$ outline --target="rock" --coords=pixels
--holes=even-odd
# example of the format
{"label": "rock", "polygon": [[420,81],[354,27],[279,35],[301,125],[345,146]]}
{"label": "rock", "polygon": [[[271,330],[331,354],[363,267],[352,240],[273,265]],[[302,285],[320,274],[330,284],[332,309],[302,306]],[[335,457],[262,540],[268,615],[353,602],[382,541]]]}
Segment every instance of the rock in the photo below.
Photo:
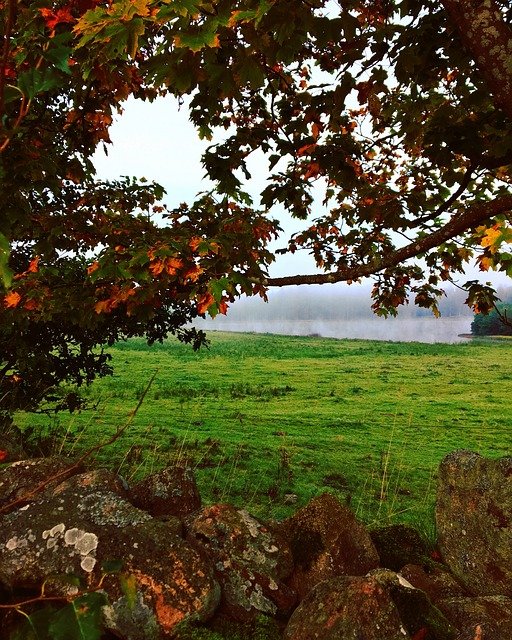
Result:
{"label": "rock", "polygon": [[[77,460],[64,457],[56,456],[48,458],[40,458],[15,462],[0,471],[0,508],[27,496],[27,500],[23,500],[13,508],[17,508],[31,501],[39,500],[45,495],[49,493],[66,478],[84,471],[83,465],[73,468]],[[42,484],[60,473],[64,474],[57,479],[51,481],[38,492],[30,496],[28,494]],[[69,473],[63,473],[68,469]]]}
{"label": "rock", "polygon": [[400,575],[388,569],[380,568],[370,572],[368,576],[377,580],[382,586],[386,588],[398,611],[401,621],[412,638],[423,638],[427,640],[454,640],[457,636],[457,630],[446,618],[439,609],[432,604],[428,596],[424,591],[417,589]]}
{"label": "rock", "polygon": [[427,543],[423,539],[417,530],[410,526],[405,524],[398,524],[376,529],[369,533],[379,555],[381,566],[397,572],[406,564],[430,565],[434,563],[429,556],[429,548]]}
{"label": "rock", "polygon": [[107,469],[96,469],[86,472],[77,474],[65,480],[51,490],[51,494],[55,496],[63,492],[76,487],[87,487],[93,489],[113,492],[127,500],[130,496],[129,486],[122,476],[114,472]]}
{"label": "rock", "polygon": [[169,634],[176,623],[187,618],[205,620],[212,615],[219,601],[220,593],[211,571],[197,553],[184,541],[173,534],[167,525],[135,507],[114,493],[82,486],[64,491],[55,496],[32,503],[0,519],[0,580],[6,588],[39,590],[44,581],[46,593],[67,594],[75,592],[76,587],[57,578],[47,579],[53,574],[71,574],[79,578],[89,588],[99,583],[103,563],[123,559],[123,572],[135,579],[133,604],[122,590],[117,576],[110,577],[103,583],[111,604],[103,610],[107,627],[120,637],[132,640],[159,638],[165,633]]}
{"label": "rock", "polygon": [[359,638],[363,640],[410,640],[410,636],[401,620],[397,609],[387,589],[374,577],[352,576],[341,576],[318,584],[304,599],[292,615],[285,629],[283,640],[344,640]]}
{"label": "rock", "polygon": [[418,565],[409,564],[402,567],[399,574],[416,588],[425,592],[433,604],[437,604],[438,600],[455,597],[464,597],[469,595],[468,591],[458,583],[445,567],[441,565],[431,565],[426,568]]}
{"label": "rock", "polygon": [[351,511],[331,494],[327,493],[315,498],[282,523],[282,531],[292,550],[294,563],[294,571],[288,582],[289,586],[297,592],[301,601],[318,582],[342,575],[363,576],[370,570],[379,566],[379,557],[369,534],[363,525],[357,521]]}
{"label": "rock", "polygon": [[147,477],[132,487],[132,503],[136,506],[147,511],[153,516],[170,515],[181,517],[198,510],[201,506],[201,497],[197,487],[193,470],[189,467],[183,467],[179,466],[162,470]]}
{"label": "rock", "polygon": [[238,621],[246,620],[260,613],[276,616],[287,616],[296,602],[296,594],[283,581],[290,576],[293,567],[291,550],[283,539],[265,524],[244,510],[228,505],[215,505],[204,509],[196,516],[186,520],[187,539],[206,557],[215,568],[215,575],[221,586],[222,596],[219,611]]}
{"label": "rock", "polygon": [[460,633],[457,640],[510,640],[512,636],[512,600],[505,596],[488,596],[486,597],[467,597],[446,599],[439,602],[439,607],[446,617],[458,628]]}
{"label": "rock", "polygon": [[474,595],[505,595],[512,598],[512,456],[491,460],[466,450],[458,450],[447,455],[440,464],[437,493],[436,518],[439,549],[444,560],[455,577]]}

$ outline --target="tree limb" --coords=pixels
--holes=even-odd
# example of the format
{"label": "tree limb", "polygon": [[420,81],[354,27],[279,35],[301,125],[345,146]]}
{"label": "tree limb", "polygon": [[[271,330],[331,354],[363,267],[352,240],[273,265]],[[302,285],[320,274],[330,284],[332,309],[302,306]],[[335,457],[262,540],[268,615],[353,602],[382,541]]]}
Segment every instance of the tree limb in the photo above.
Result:
{"label": "tree limb", "polygon": [[357,279],[375,274],[389,268],[393,268],[407,260],[424,253],[474,227],[500,214],[512,209],[512,194],[497,199],[470,207],[462,214],[453,216],[444,226],[429,234],[383,257],[378,257],[370,262],[342,269],[335,272],[319,274],[290,276],[267,279],[263,284],[269,287],[278,287],[303,284],[323,284],[340,282]]}

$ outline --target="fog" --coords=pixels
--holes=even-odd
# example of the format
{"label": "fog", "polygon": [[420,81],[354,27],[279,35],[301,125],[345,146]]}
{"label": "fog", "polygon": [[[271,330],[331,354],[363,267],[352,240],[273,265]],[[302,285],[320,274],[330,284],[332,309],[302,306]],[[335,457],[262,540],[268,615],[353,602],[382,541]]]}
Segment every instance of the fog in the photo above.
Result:
{"label": "fog", "polygon": [[[322,286],[305,286],[269,291],[269,303],[257,298],[242,298],[231,305],[226,316],[218,316],[214,319],[198,319],[193,323],[196,327],[209,331],[224,331],[270,333],[288,335],[316,335],[324,337],[434,343],[454,343],[466,341],[464,334],[470,334],[474,313],[464,304],[467,294],[454,287],[447,290],[447,296],[440,300],[441,317],[436,319],[430,311],[411,304],[401,307],[396,318],[379,318],[372,312],[370,290],[366,287],[349,287],[345,285],[327,285]],[[512,288],[500,288],[497,292],[503,301],[512,300]]]}

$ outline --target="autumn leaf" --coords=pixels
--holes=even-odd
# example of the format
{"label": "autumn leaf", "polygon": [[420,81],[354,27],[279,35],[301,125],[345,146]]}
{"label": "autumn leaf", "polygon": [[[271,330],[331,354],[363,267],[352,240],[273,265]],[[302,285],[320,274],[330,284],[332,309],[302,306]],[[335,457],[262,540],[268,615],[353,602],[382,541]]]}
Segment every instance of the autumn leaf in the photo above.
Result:
{"label": "autumn leaf", "polygon": [[197,308],[199,315],[203,314],[208,311],[209,307],[215,302],[214,298],[212,294],[208,292],[197,297]]}
{"label": "autumn leaf", "polygon": [[0,461],[2,461],[8,454],[8,452],[4,450],[0,450]]}
{"label": "autumn leaf", "polygon": [[30,263],[28,270],[28,272],[35,273],[38,271],[38,265],[40,258],[40,256],[36,256]]}
{"label": "autumn leaf", "polygon": [[17,307],[21,299],[20,293],[16,292],[12,292],[10,293],[4,297],[4,305],[7,307]]}
{"label": "autumn leaf", "polygon": [[95,262],[87,268],[87,273],[90,274],[97,270],[99,268],[99,264],[97,261],[93,261]]}
{"label": "autumn leaf", "polygon": [[46,8],[39,8],[39,11],[45,20],[47,26],[52,32],[58,24],[65,23],[75,23],[76,19],[71,13],[71,5],[59,9],[55,12],[50,9]]}
{"label": "autumn leaf", "polygon": [[482,247],[490,247],[498,244],[502,234],[501,228],[495,225],[485,231],[484,237],[482,239],[480,243]]}

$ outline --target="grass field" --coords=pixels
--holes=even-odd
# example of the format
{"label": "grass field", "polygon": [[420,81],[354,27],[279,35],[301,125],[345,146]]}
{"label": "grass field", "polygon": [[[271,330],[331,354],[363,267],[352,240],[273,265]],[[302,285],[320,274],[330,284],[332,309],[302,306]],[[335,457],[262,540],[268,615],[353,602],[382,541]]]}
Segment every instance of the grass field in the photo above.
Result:
{"label": "grass field", "polygon": [[[75,415],[63,414],[50,418],[20,414],[17,420],[21,427],[34,426],[37,431],[58,431],[57,448],[74,455],[112,434],[126,421],[156,369],[158,373],[134,421],[115,444],[98,452],[96,462],[114,468],[131,481],[169,464],[187,461],[193,464],[204,503],[230,501],[262,517],[282,518],[325,490],[336,493],[366,525],[408,521],[430,533],[432,529],[437,467],[444,455],[456,448],[467,448],[491,457],[510,455],[512,448],[512,342],[473,342],[457,345],[377,342],[213,332],[210,349],[197,353],[173,340],[150,348],[141,340],[132,340],[113,349],[115,376],[95,382],[88,390],[89,398],[97,403],[97,409]],[[286,504],[286,494],[296,494],[296,504]]]}

